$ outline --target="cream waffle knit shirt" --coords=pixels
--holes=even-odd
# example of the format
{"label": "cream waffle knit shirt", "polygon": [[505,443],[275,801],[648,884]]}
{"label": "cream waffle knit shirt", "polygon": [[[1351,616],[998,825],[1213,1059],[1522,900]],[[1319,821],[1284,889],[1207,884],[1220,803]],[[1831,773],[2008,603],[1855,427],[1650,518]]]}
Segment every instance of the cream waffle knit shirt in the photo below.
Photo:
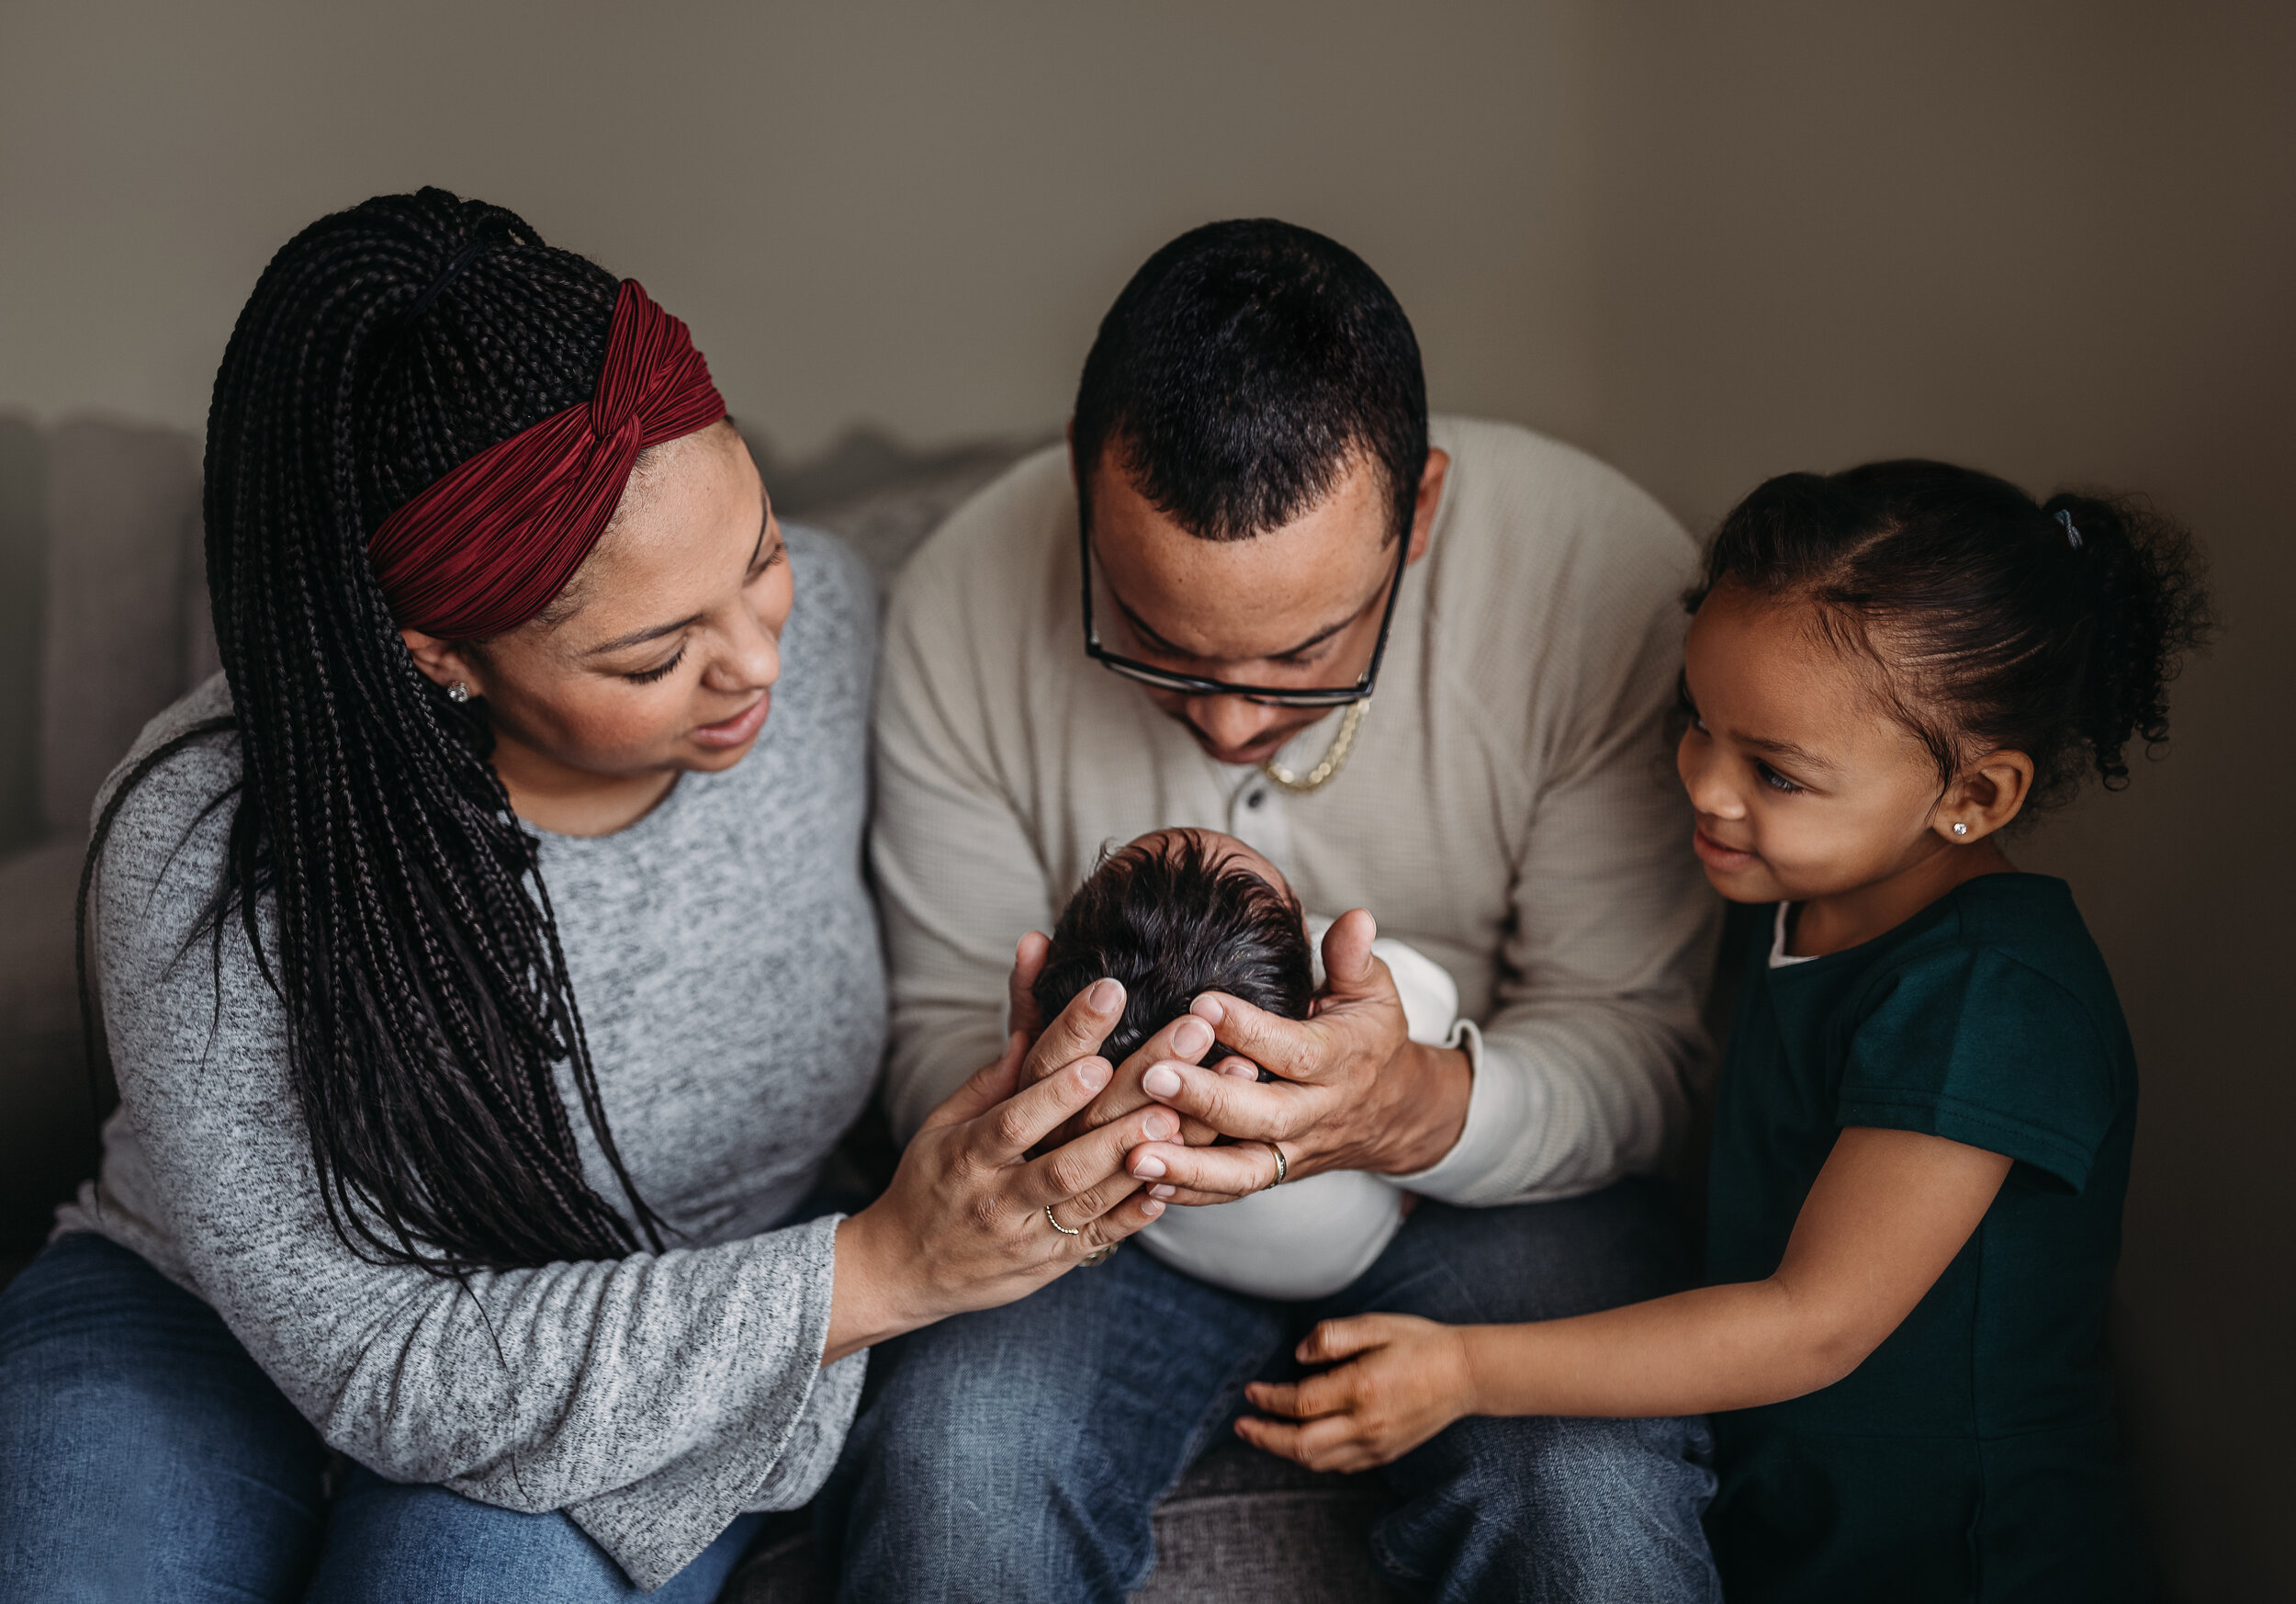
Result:
{"label": "cream waffle knit shirt", "polygon": [[[1359,906],[1454,977],[1474,1081],[1463,1133],[1444,1160],[1400,1183],[1454,1204],[1490,1205],[1571,1195],[1655,1167],[1686,1120],[1690,1084],[1707,1060],[1699,1013],[1719,909],[1690,849],[1691,819],[1665,740],[1685,623],[1678,600],[1695,565],[1694,544],[1657,502],[1584,453],[1512,425],[1438,417],[1431,435],[1453,459],[1427,553],[1407,570],[1377,695],[1345,769],[1312,795],[1285,794],[1254,769],[1219,765],[1140,691],[1083,654],[1075,497],[1061,447],[1028,458],[952,515],[909,563],[889,609],[875,713],[877,801],[871,852],[892,966],[892,1036],[886,1097],[900,1136],[999,1048],[1014,943],[1028,929],[1046,930],[1105,845],[1172,825],[1228,830],[1277,864],[1305,905],[1329,916]],[[1295,771],[1311,767],[1330,741],[1335,713],[1301,732],[1280,756]]]}

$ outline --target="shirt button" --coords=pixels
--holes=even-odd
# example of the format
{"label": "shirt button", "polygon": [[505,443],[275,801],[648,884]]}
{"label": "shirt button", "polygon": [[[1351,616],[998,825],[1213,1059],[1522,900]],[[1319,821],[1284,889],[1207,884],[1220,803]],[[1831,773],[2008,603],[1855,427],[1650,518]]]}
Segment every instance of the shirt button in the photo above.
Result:
{"label": "shirt button", "polygon": [[1247,794],[1244,798],[1246,808],[1253,810],[1258,810],[1265,802],[1266,794],[1264,789],[1255,788]]}

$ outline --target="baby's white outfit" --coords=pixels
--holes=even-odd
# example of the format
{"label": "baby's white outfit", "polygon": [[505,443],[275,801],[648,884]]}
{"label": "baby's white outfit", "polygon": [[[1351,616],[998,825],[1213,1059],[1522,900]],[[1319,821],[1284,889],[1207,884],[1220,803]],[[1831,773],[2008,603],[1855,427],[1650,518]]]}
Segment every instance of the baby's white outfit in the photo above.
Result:
{"label": "baby's white outfit", "polygon": [[[1216,1205],[1169,1208],[1162,1218],[1140,1233],[1135,1240],[1163,1261],[1201,1280],[1241,1293],[1286,1301],[1327,1297],[1351,1283],[1371,1265],[1402,1225],[1403,1192],[1383,1177],[1361,1171],[1326,1171]],[[1452,1045],[1458,999],[1456,982],[1437,963],[1400,941],[1379,937],[1371,950],[1390,970],[1405,1012],[1410,1040],[1429,1045]],[[1311,919],[1307,922],[1311,949],[1318,953],[1331,920]],[[1323,980],[1319,957],[1315,979]]]}

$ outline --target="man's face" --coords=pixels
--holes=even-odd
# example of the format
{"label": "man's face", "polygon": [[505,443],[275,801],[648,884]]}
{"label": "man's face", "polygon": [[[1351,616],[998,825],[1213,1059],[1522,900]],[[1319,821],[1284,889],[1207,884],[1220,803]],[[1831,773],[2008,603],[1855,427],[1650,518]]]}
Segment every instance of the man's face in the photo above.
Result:
{"label": "man's face", "polygon": [[[1331,494],[1291,523],[1240,541],[1213,541],[1196,537],[1163,513],[1133,485],[1118,448],[1109,449],[1092,476],[1091,535],[1097,586],[1094,613],[1103,640],[1117,653],[1177,672],[1249,685],[1306,688],[1352,685],[1370,664],[1395,563],[1392,498],[1376,462],[1357,457]],[[1195,695],[1142,685],[1140,691],[1188,729],[1216,762],[1257,764],[1332,709],[1276,706],[1232,695]],[[1412,561],[1423,555],[1448,458],[1431,450],[1411,537]]]}

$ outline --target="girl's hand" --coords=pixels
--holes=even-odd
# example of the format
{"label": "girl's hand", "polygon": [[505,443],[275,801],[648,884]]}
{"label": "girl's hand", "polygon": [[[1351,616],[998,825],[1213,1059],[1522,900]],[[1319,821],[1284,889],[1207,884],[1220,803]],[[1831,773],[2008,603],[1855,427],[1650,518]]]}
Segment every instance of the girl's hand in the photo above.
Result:
{"label": "girl's hand", "polygon": [[1293,1386],[1253,1386],[1249,1400],[1282,1419],[1238,1422],[1245,1440],[1317,1469],[1356,1469],[1396,1458],[1461,1416],[1641,1417],[1698,1414],[1776,1404],[1834,1384],[1855,1369],[1906,1318],[1970,1239],[2011,1169],[2009,1157],[1933,1135],[1893,1128],[1845,1127],[1806,1197],[1777,1271],[1763,1281],[1712,1285],[1596,1313],[1527,1324],[1446,1327],[1402,1316],[1376,1315],[1322,1324],[1300,1346],[1301,1361],[1354,1360]]}
{"label": "girl's hand", "polygon": [[830,1327],[823,1363],[956,1313],[1014,1302],[1138,1230],[1162,1214],[1165,1203],[1123,1171],[1124,1156],[1142,1140],[1166,1141],[1177,1133],[1178,1115],[1155,1104],[1030,1159],[1030,1150],[1086,1105],[1110,1081],[1110,1066],[1090,1051],[1122,1014],[1122,987],[1103,980],[1078,996],[1030,1047],[1017,1031],[1004,1052],[937,1108],[909,1145],[884,1196],[838,1225]]}
{"label": "girl's hand", "polygon": [[1307,1364],[1350,1361],[1295,1384],[1253,1383],[1246,1390],[1251,1405],[1282,1419],[1239,1418],[1235,1429],[1246,1442],[1318,1471],[1358,1471],[1387,1463],[1425,1441],[1462,1416],[1477,1412],[1466,1329],[1400,1314],[1374,1314],[1320,1323],[1300,1345],[1297,1357]]}

